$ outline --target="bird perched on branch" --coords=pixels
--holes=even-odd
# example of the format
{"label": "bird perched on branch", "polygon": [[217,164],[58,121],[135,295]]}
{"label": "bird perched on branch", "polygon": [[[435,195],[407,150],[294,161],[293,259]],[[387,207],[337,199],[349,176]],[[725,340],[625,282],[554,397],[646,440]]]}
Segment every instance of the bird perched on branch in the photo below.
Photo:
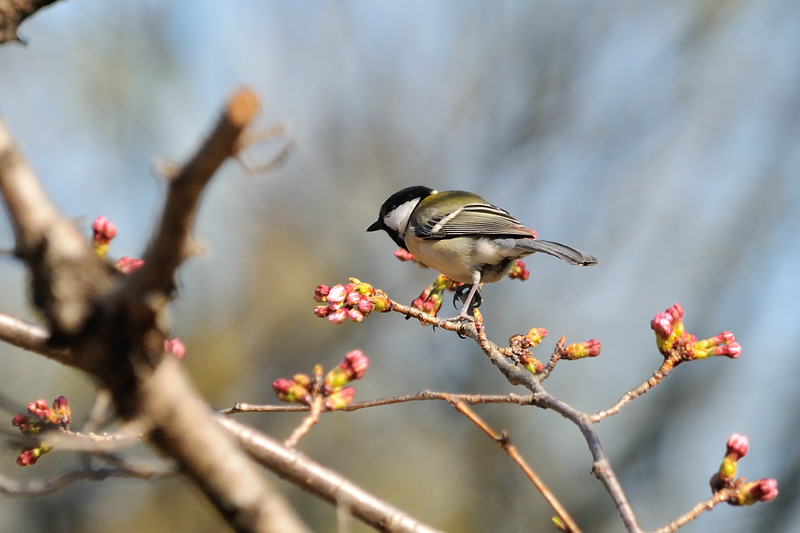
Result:
{"label": "bird perched on branch", "polygon": [[468,319],[470,310],[480,304],[479,288],[485,283],[498,281],[503,278],[520,258],[536,252],[542,252],[556,257],[574,265],[588,266],[598,263],[594,256],[559,243],[537,239],[535,232],[525,226],[506,211],[489,203],[475,193],[461,191],[437,191],[425,186],[411,186],[394,193],[381,206],[377,220],[368,227],[367,231],[385,230],[395,243],[409,252],[421,263],[437,270],[452,280],[463,283],[455,294],[464,303],[458,316],[450,320],[459,321]]}

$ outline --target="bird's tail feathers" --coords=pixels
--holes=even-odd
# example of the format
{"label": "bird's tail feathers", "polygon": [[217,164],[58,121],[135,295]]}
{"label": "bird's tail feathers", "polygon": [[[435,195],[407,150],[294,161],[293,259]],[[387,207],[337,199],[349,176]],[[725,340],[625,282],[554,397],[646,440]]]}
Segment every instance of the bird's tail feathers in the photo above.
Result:
{"label": "bird's tail feathers", "polygon": [[551,255],[571,264],[585,266],[593,265],[597,263],[597,259],[592,255],[559,243],[536,239],[525,239],[523,246],[529,249],[533,252],[541,252]]}

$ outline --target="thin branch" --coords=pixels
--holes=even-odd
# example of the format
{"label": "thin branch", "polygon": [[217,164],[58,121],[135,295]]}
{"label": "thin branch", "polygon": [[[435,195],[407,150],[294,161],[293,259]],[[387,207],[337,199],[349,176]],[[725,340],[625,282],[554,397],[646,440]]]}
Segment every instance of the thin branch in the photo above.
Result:
{"label": "thin branch", "polygon": [[[503,395],[455,393],[428,391],[423,391],[418,393],[386,398],[354,402],[332,412],[347,411],[354,411],[362,409],[395,404],[419,401],[449,401],[453,398],[468,404],[502,403],[507,404],[529,405],[533,403],[531,396],[512,393]],[[236,403],[233,407],[220,410],[219,413],[228,415],[242,413],[265,412],[295,412],[308,411],[310,406],[293,404],[279,405],[269,405],[242,403]]]}
{"label": "thin branch", "polygon": [[627,404],[647,392],[660,383],[681,360],[680,355],[674,353],[666,358],[658,370],[656,370],[650,378],[637,387],[627,392],[612,406],[589,416],[590,422],[597,422],[608,416],[617,414]]}
{"label": "thin branch", "polygon": [[228,417],[219,416],[218,420],[238,441],[242,447],[262,464],[285,479],[329,502],[334,503],[338,509],[348,512],[365,523],[379,530],[406,533],[432,533],[439,531],[422,523],[400,510],[377,498],[340,475],[316,463],[304,455],[259,432]]}
{"label": "thin branch", "polygon": [[60,359],[54,355],[61,352],[55,351],[47,345],[51,335],[46,328],[38,324],[28,322],[0,312],[0,340],[4,341],[18,347],[44,355],[59,360]]}
{"label": "thin branch", "polygon": [[732,488],[727,488],[714,493],[712,497],[697,504],[683,515],[677,518],[665,526],[654,531],[653,533],[672,533],[697,518],[702,512],[709,511],[717,505],[721,503],[730,501],[736,497],[737,493],[736,489]]}
{"label": "thin branch", "polygon": [[14,480],[0,474],[0,493],[8,496],[21,497],[26,497],[44,495],[57,491],[76,481],[101,481],[111,478],[127,478],[150,479],[173,473],[161,465],[150,467],[142,465],[135,469],[124,467],[107,467],[92,469],[71,470],[50,477],[21,480]]}
{"label": "thin branch", "polygon": [[588,416],[550,394],[540,383],[540,378],[520,368],[508,360],[503,349],[488,339],[481,323],[472,322],[457,324],[433,317],[419,310],[391,301],[392,310],[431,325],[456,332],[461,336],[469,337],[475,340],[490,360],[506,378],[510,384],[525,386],[532,394],[532,403],[542,408],[553,410],[576,424],[581,432],[593,457],[593,472],[605,487],[616,507],[627,530],[632,533],[641,533],[641,529],[636,516],[623,490]]}
{"label": "thin branch", "polygon": [[292,433],[289,438],[284,441],[285,447],[294,448],[298,444],[300,439],[307,434],[314,425],[318,422],[322,412],[324,404],[324,397],[320,394],[316,394],[310,406],[310,411],[309,415],[305,417],[303,421]]}
{"label": "thin branch", "polygon": [[15,41],[25,43],[17,34],[18,28],[23,21],[40,9],[56,2],[56,0],[0,0],[0,44]]}
{"label": "thin branch", "polygon": [[510,438],[505,432],[497,434],[491,427],[463,402],[453,398],[450,402],[457,410],[463,414],[479,427],[484,433],[497,443],[522,470],[553,509],[562,521],[567,531],[573,533],[581,533],[580,529],[566,509],[522,456],[516,446],[512,444]]}

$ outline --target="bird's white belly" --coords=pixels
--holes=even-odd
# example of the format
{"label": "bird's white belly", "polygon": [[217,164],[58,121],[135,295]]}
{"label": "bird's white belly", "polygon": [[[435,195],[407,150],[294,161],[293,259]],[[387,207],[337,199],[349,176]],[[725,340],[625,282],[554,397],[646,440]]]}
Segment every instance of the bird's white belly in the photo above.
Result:
{"label": "bird's white belly", "polygon": [[463,258],[471,255],[475,244],[474,240],[465,238],[453,238],[455,239],[437,240],[407,239],[406,243],[410,252],[423,264],[440,272],[455,281],[469,284],[473,283],[473,276],[474,270],[470,264],[466,264]]}
{"label": "bird's white belly", "polygon": [[482,272],[481,282],[494,282],[503,278],[508,270],[508,267],[499,271],[485,267],[498,265],[505,259],[512,256],[516,257],[521,254],[513,250],[505,250],[493,244],[486,238],[478,238],[460,237],[451,239],[437,240],[407,239],[406,243],[410,252],[422,263],[429,267],[437,270],[453,280],[469,284],[474,283],[474,273]]}

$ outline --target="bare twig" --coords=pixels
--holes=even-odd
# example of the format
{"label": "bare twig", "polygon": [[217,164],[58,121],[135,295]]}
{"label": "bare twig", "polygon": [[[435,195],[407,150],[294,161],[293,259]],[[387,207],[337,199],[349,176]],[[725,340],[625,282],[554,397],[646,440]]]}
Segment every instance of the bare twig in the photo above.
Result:
{"label": "bare twig", "polygon": [[637,387],[627,392],[612,406],[589,416],[590,422],[597,422],[608,416],[616,414],[627,404],[638,397],[644,394],[661,382],[668,374],[681,360],[680,354],[672,354],[665,359],[660,368],[656,370],[650,378]]}
{"label": "bare twig", "polygon": [[303,421],[292,433],[289,438],[284,441],[284,445],[290,448],[294,448],[302,437],[306,435],[310,430],[319,420],[324,403],[324,398],[321,394],[317,394],[309,407],[310,411],[309,415],[305,417]]}
{"label": "bare twig", "polygon": [[451,405],[477,425],[482,431],[498,444],[523,471],[562,521],[568,532],[575,533],[581,533],[580,529],[567,511],[552,492],[519,452],[516,446],[512,444],[510,438],[505,432],[497,434],[491,427],[463,402],[452,398],[450,401]]}
{"label": "bare twig", "polygon": [[418,319],[424,324],[428,324],[455,332],[462,336],[466,336],[475,340],[490,360],[512,385],[522,385],[532,393],[532,404],[555,411],[576,424],[583,436],[593,457],[593,473],[605,486],[614,503],[627,530],[632,533],[642,532],[638,520],[623,490],[588,416],[550,394],[542,385],[538,377],[520,368],[508,360],[502,348],[487,339],[484,327],[476,327],[475,323],[456,324],[433,317],[418,310],[392,301],[391,309],[412,318]]}
{"label": "bare twig", "polygon": [[[354,411],[367,408],[418,401],[449,401],[453,398],[468,404],[501,403],[509,404],[528,405],[532,404],[532,397],[528,395],[520,395],[512,393],[504,395],[476,394],[453,393],[429,391],[393,397],[354,402],[332,412],[345,411]],[[305,405],[290,404],[282,405],[266,405],[243,403],[236,403],[232,408],[220,410],[220,414],[229,414],[260,412],[290,412],[309,411],[309,407]]]}
{"label": "bare twig", "polygon": [[170,469],[166,469],[161,465],[152,466],[141,465],[133,469],[125,467],[106,467],[93,469],[89,468],[67,471],[51,477],[21,480],[14,480],[0,474],[0,493],[10,496],[25,497],[44,495],[54,492],[76,481],[100,481],[110,478],[129,478],[150,479],[171,473]]}
{"label": "bare twig", "polygon": [[698,517],[702,512],[709,511],[719,504],[736,498],[738,492],[733,488],[727,488],[714,493],[712,497],[695,505],[692,509],[674,520],[667,525],[654,531],[654,533],[672,533]]}

